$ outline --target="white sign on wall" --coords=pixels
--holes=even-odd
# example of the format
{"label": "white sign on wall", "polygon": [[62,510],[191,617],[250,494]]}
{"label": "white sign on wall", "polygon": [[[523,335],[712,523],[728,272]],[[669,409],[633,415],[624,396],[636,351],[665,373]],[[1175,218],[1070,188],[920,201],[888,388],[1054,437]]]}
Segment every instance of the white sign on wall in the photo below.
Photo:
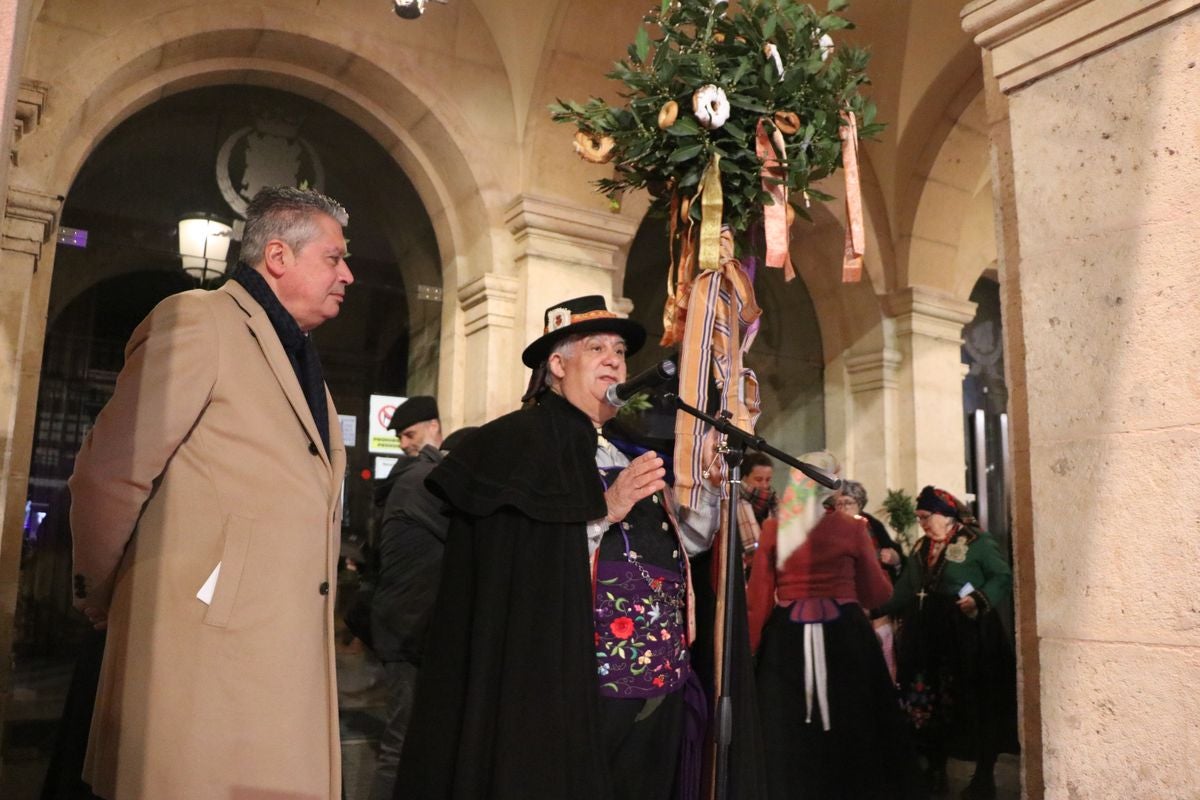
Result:
{"label": "white sign on wall", "polygon": [[390,474],[392,469],[399,460],[397,457],[383,456],[375,456],[374,479],[381,480],[387,478]]}
{"label": "white sign on wall", "polygon": [[338,414],[344,446],[348,448],[356,446],[357,418],[353,415]]}
{"label": "white sign on wall", "polygon": [[370,399],[368,426],[368,449],[371,454],[400,454],[402,450],[398,439],[393,432],[388,429],[391,418],[397,407],[408,398],[398,396],[380,395],[371,394]]}

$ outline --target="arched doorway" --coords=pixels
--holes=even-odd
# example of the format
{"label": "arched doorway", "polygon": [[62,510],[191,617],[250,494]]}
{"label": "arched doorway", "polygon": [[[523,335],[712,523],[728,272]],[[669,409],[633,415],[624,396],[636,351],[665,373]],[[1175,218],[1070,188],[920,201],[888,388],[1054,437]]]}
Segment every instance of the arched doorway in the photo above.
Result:
{"label": "arched doorway", "polygon": [[1011,468],[1008,415],[1008,390],[1005,373],[999,282],[993,277],[986,274],[977,281],[969,299],[977,306],[975,318],[963,328],[963,361],[968,370],[963,380],[963,398],[967,447],[967,490],[974,498],[976,513],[982,526],[998,540],[1002,550],[1011,560],[1009,482]]}
{"label": "arched doorway", "polygon": [[198,89],[163,98],[126,119],[96,146],[69,190],[61,218],[65,229],[54,263],[29,490],[30,521],[22,559],[21,603],[15,622],[16,693],[52,673],[56,680],[32,689],[41,695],[35,711],[13,704],[32,743],[22,757],[34,763],[48,754],[65,686],[61,665],[69,662],[88,629],[70,609],[70,551],[65,484],[84,434],[112,391],[125,341],[135,326],[162,297],[197,286],[182,270],[176,231],[180,217],[196,211],[223,218],[237,228],[240,206],[263,183],[308,183],[339,199],[350,211],[350,262],[356,277],[342,315],[313,333],[338,410],[358,431],[347,449],[343,540],[358,549],[369,542],[374,512],[375,454],[368,451],[366,430],[370,394],[404,395],[435,390],[439,368],[441,260],[433,226],[416,190],[390,154],[363,130],[327,107],[290,93],[254,86],[228,85]]}

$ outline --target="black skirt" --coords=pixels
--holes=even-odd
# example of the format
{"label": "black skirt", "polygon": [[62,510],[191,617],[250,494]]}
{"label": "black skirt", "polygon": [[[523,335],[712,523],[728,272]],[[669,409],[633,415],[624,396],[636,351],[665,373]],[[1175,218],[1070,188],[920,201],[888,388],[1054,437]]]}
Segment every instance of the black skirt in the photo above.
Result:
{"label": "black skirt", "polygon": [[806,723],[804,625],[789,620],[787,609],[775,608],[764,629],[756,674],[771,800],[863,800],[917,797],[916,758],[898,699],[872,626],[857,603],[842,605],[840,618],[824,624],[830,730],[826,731],[816,708]]}
{"label": "black skirt", "polygon": [[980,614],[973,620],[958,610],[954,596],[934,593],[904,615],[897,639],[898,680],[902,699],[919,749],[933,762],[943,762],[947,756],[973,761],[983,756],[1018,752],[1015,655],[1007,634],[994,611]]}

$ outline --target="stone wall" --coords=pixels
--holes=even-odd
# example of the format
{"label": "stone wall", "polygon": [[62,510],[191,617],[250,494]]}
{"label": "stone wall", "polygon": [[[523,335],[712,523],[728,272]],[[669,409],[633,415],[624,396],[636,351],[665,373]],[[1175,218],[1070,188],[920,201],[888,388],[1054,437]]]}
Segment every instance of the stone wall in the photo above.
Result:
{"label": "stone wall", "polygon": [[1196,189],[1200,184],[1200,16],[1191,3],[972,3],[966,11],[967,25],[991,51],[987,64],[1000,92],[989,104],[1002,227],[1001,254],[1017,468],[1015,523],[1027,746],[1039,703],[1046,798],[1179,798],[1200,796],[1200,693],[1200,613],[1192,577],[1200,549],[1200,352],[1194,337],[1200,287]]}

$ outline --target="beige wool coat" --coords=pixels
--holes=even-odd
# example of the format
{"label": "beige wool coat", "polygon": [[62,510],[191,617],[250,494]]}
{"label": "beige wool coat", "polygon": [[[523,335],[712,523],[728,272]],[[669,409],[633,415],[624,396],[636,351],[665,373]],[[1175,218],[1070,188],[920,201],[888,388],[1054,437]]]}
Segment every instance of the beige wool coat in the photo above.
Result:
{"label": "beige wool coat", "polygon": [[[331,446],[327,454],[289,360],[265,312],[239,284],[231,281],[217,291],[191,291],[167,298],[134,330],[115,392],[82,446],[71,479],[76,606],[108,610],[108,634],[84,776],[97,794],[110,800],[339,800],[341,780],[333,638],[333,610],[345,453],[335,410],[327,392]],[[196,596],[219,563],[221,567],[209,605]]]}

